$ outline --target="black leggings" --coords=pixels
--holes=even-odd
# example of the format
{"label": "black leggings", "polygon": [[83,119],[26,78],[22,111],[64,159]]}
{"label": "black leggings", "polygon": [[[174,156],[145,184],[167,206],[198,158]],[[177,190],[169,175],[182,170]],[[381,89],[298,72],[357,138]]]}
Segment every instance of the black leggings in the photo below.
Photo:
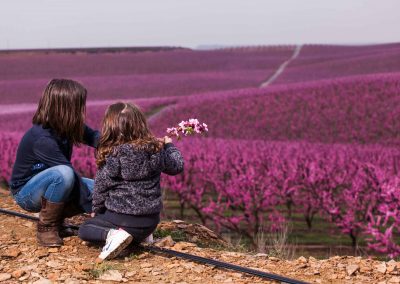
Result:
{"label": "black leggings", "polygon": [[81,225],[79,231],[79,236],[82,240],[90,242],[105,242],[108,233],[110,229],[116,229],[121,228],[123,229],[133,236],[133,242],[138,244],[144,240],[148,236],[156,229],[157,225],[153,225],[148,227],[135,227],[119,226],[111,222],[106,218],[104,214],[102,214],[90,219]]}

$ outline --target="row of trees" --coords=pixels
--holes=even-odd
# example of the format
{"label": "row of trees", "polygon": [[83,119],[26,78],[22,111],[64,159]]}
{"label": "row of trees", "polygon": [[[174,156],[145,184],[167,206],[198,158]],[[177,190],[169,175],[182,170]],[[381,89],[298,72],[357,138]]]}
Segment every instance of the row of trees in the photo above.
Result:
{"label": "row of trees", "polygon": [[[179,198],[182,210],[187,207],[193,209],[204,224],[213,223],[218,228],[226,228],[248,237],[257,246],[257,235],[264,229],[267,233],[277,231],[294,212],[302,214],[308,227],[312,227],[315,216],[319,215],[335,225],[341,232],[351,238],[354,247],[362,237],[371,249],[393,256],[400,255],[400,251],[395,242],[399,232],[400,212],[400,199],[397,160],[393,157],[399,157],[400,153],[391,153],[393,160],[386,160],[386,166],[379,157],[379,151],[385,156],[387,149],[373,150],[367,147],[358,148],[354,147],[316,145],[303,143],[273,143],[206,139],[206,141],[192,140],[182,145],[186,163],[184,173],[177,177],[164,177],[164,187],[175,192]],[[372,150],[377,155],[371,155]]]}
{"label": "row of trees", "polygon": [[[344,234],[348,235],[355,247],[361,238],[367,241],[370,248],[392,256],[400,256],[400,247],[395,243],[400,231],[400,188],[399,169],[400,153],[397,149],[378,146],[330,145],[302,143],[287,143],[217,139],[197,139],[193,138],[178,143],[185,159],[185,170],[183,174],[173,177],[166,176],[162,178],[164,188],[173,192],[178,196],[182,211],[186,208],[192,208],[204,224],[212,224],[218,229],[225,228],[247,237],[257,246],[257,235],[260,231],[271,232],[277,231],[294,213],[302,215],[308,227],[312,227],[315,216],[320,216],[332,223]],[[8,180],[10,175],[15,152],[15,146],[19,135],[3,137],[0,147],[2,157],[0,167],[3,180]],[[93,177],[96,171],[92,148],[78,148],[74,154],[73,162],[76,169],[84,176]]]}

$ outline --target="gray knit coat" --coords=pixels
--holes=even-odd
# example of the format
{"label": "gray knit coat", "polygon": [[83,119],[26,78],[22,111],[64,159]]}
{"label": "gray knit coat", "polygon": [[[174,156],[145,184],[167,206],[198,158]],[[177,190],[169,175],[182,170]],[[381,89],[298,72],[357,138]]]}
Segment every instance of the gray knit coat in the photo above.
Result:
{"label": "gray knit coat", "polygon": [[143,215],[159,213],[162,208],[162,195],[160,185],[160,180],[161,172],[170,175],[175,175],[183,171],[184,162],[181,153],[172,143],[167,143],[161,151],[153,154],[136,148],[132,145],[128,144],[124,144],[116,147],[114,153],[106,158],[105,164],[99,168],[96,174],[93,195],[93,211],[97,214],[103,213],[107,209],[118,213],[136,215]]}

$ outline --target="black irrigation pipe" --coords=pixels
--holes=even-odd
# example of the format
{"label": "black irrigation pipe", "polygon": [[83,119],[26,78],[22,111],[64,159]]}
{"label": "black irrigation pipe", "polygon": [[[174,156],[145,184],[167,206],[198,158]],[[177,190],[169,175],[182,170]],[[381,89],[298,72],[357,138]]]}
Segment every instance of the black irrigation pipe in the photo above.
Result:
{"label": "black irrigation pipe", "polygon": [[[26,219],[37,222],[39,219],[40,218],[36,217],[21,213],[14,211],[9,210],[0,208],[0,213],[1,213]],[[68,224],[62,224],[63,227],[66,228],[74,230],[78,230],[79,228],[79,226]]]}
{"label": "black irrigation pipe", "polygon": [[[225,262],[219,261],[214,259],[206,258],[190,254],[168,249],[156,247],[157,246],[144,246],[143,248],[154,253],[158,253],[165,254],[199,263],[208,265],[212,265],[216,267],[232,270],[270,280],[280,281],[280,282],[292,284],[310,284],[303,281],[289,278],[275,274],[268,273],[261,271],[240,266]],[[38,221],[38,218],[33,216],[5,209],[0,208],[0,213],[18,217],[26,219],[33,221]],[[79,226],[66,224],[63,224],[63,227],[75,230],[79,229]]]}
{"label": "black irrigation pipe", "polygon": [[172,250],[158,247],[154,246],[147,246],[146,249],[153,252],[158,253],[162,253],[189,260],[191,261],[214,266],[218,267],[232,270],[256,276],[270,280],[274,280],[279,281],[284,283],[297,284],[309,284],[306,282],[289,278],[275,274],[268,273],[261,271],[241,266],[235,265],[230,263],[219,261],[214,259],[206,258],[194,255]]}

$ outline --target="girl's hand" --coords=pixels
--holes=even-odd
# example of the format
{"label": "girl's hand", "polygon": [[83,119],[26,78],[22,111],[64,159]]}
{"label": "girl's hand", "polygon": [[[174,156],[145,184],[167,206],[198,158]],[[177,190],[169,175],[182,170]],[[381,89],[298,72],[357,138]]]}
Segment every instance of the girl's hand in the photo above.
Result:
{"label": "girl's hand", "polygon": [[95,213],[93,211],[90,215],[92,218],[95,217]]}
{"label": "girl's hand", "polygon": [[166,136],[163,138],[163,140],[164,144],[171,143],[172,143],[172,139],[170,137]]}

